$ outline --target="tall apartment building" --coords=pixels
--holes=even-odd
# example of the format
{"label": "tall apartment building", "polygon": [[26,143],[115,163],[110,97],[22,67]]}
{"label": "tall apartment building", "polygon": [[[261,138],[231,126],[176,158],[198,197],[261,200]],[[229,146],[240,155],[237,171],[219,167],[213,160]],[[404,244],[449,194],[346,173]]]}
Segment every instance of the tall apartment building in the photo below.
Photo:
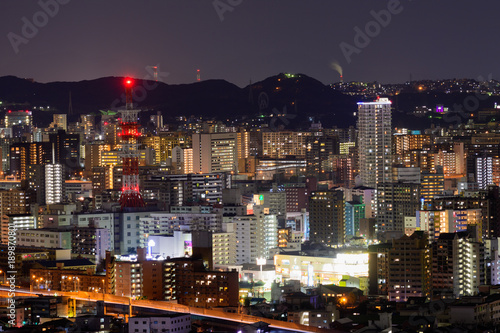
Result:
{"label": "tall apartment building", "polygon": [[420,184],[400,183],[386,183],[382,184],[379,184],[377,190],[377,223],[378,231],[381,232],[393,231],[404,232],[404,218],[408,216],[415,216],[415,212],[419,209],[420,201]]}
{"label": "tall apartment building", "polygon": [[[11,222],[13,217],[17,215],[23,220],[25,215],[29,213],[29,196],[24,190],[12,189],[10,190],[0,190],[0,207],[1,229],[1,239],[2,243],[8,243],[8,234],[9,222]],[[27,228],[32,228],[36,226],[33,223],[33,217],[31,217],[31,222],[27,223],[21,222],[15,225],[20,227],[16,229]]]}
{"label": "tall apartment building", "polygon": [[307,209],[308,205],[308,193],[309,193],[308,189],[304,183],[288,183],[284,185],[286,197],[286,213],[296,212],[300,212],[304,209]]}
{"label": "tall apartment building", "polygon": [[275,184],[272,190],[268,192],[263,192],[259,194],[254,194],[254,201],[256,205],[262,206],[269,209],[269,213],[274,215],[281,216],[285,215],[287,211],[287,195],[283,188],[278,188]]}
{"label": "tall apartment building", "polygon": [[236,263],[239,265],[246,263],[255,263],[257,258],[269,258],[270,250],[278,246],[278,241],[277,220],[275,215],[265,214],[263,208],[255,205],[253,215],[234,216],[233,221],[236,226]]}
{"label": "tall apartment building", "polygon": [[322,180],[327,179],[329,174],[324,172],[323,161],[327,161],[329,156],[339,154],[339,148],[338,137],[324,135],[320,132],[313,135],[306,137],[306,151],[307,173],[309,175],[318,177]]}
{"label": "tall apartment building", "polygon": [[433,294],[442,297],[458,298],[464,296],[470,296],[478,294],[478,286],[485,284],[484,255],[484,244],[477,242],[466,232],[456,232],[452,233],[442,233],[439,237],[432,245],[432,280]]}
{"label": "tall apartment building", "polygon": [[62,164],[46,164],[45,167],[45,200],[46,204],[51,204],[60,203],[64,200],[65,196],[64,189],[64,169]]}
{"label": "tall apartment building", "polygon": [[197,173],[224,172],[238,172],[238,133],[213,133],[211,134],[193,134],[192,140],[193,148],[193,172]]}
{"label": "tall apartment building", "polygon": [[351,236],[349,237],[359,236],[360,228],[360,220],[365,218],[365,204],[361,203],[357,201],[346,201],[345,204],[345,237]]}
{"label": "tall apartment building", "polygon": [[421,174],[421,196],[424,200],[424,204],[426,205],[430,204],[435,197],[442,194],[444,190],[444,174],[441,168],[437,168],[436,173],[431,173],[425,172]]}
{"label": "tall apartment building", "polygon": [[324,244],[333,247],[343,245],[345,236],[344,223],[344,209],[345,205],[342,191],[318,191],[312,193],[309,202],[309,220],[310,230],[309,237],[310,241]]}
{"label": "tall apartment building", "polygon": [[72,253],[85,258],[88,258],[98,263],[103,259],[105,259],[106,251],[111,251],[111,243],[110,230],[106,228],[97,228],[92,224],[88,227],[79,227],[75,226],[71,231],[71,243]]}
{"label": "tall apartment building", "polygon": [[373,102],[358,102],[358,121],[357,125],[358,129],[359,164],[361,180],[365,186],[374,187],[381,183],[389,183],[392,179],[392,153],[391,102],[386,98],[380,98]]}
{"label": "tall apartment building", "polygon": [[446,233],[452,233],[456,232],[467,231],[470,226],[475,226],[479,234],[482,234],[484,228],[483,223],[483,218],[481,209],[443,209],[441,210],[417,210],[416,215],[416,225],[419,230],[428,232],[431,238],[438,239],[441,234]]}
{"label": "tall apartment building", "polygon": [[430,135],[416,134],[406,134],[404,135],[396,135],[393,137],[394,141],[394,153],[399,156],[402,156],[405,152],[413,150],[421,150],[426,147],[430,147],[432,142]]}
{"label": "tall apartment building", "polygon": [[392,247],[389,251],[388,256],[388,293],[390,301],[405,302],[410,297],[430,297],[432,288],[431,273],[432,266],[431,253],[427,238],[423,232],[416,232],[409,237],[405,235],[399,239],[394,239],[392,243]]}
{"label": "tall apartment building", "polygon": [[57,134],[53,134],[49,135],[49,139],[54,151],[55,160],[52,162],[65,166],[65,172],[70,172],[81,167],[80,162],[80,138],[79,134],[68,134],[63,130],[59,130]]}
{"label": "tall apartment building", "polygon": [[213,258],[212,259],[214,267],[217,266],[236,265],[236,250],[237,246],[236,239],[236,227],[234,223],[225,223],[223,226],[223,232],[218,232],[212,233],[212,254]]}
{"label": "tall apartment building", "polygon": [[[493,164],[494,157],[476,157],[476,181],[480,190],[486,190],[488,185],[494,184],[493,177],[494,172],[493,168],[494,162]],[[497,167],[495,171],[496,176],[498,177],[498,167]],[[498,160],[497,162],[494,166],[498,166]],[[495,158],[497,160],[499,159]]]}
{"label": "tall apartment building", "polygon": [[52,162],[52,151],[51,144],[47,142],[34,142],[32,143],[15,143],[10,146],[10,153],[9,157],[10,161],[10,173],[17,175],[22,180],[27,180],[27,170],[29,165],[43,165]]}

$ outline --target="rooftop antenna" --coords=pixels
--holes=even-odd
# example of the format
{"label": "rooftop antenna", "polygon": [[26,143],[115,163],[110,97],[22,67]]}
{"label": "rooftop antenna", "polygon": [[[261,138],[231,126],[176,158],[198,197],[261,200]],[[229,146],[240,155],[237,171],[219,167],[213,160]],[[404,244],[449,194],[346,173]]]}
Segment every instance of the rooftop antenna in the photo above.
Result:
{"label": "rooftop antenna", "polygon": [[147,68],[149,68],[153,69],[153,79],[156,81],[158,81],[158,75],[159,65],[155,66],[147,66]]}

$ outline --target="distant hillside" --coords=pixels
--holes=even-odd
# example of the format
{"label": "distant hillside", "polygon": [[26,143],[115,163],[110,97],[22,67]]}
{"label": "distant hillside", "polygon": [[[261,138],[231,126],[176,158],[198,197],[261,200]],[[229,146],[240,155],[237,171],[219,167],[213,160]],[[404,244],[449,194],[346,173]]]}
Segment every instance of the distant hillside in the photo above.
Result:
{"label": "distant hillside", "polygon": [[[313,116],[328,123],[334,122],[339,126],[346,124],[354,124],[352,113],[355,108],[354,100],[331,89],[316,80],[304,75],[291,77],[281,74],[242,88],[223,80],[209,80],[190,84],[170,85],[162,82],[146,81],[135,78],[134,101],[141,110],[160,110],[167,119],[179,115],[189,116],[193,115],[219,119],[241,116],[253,117],[260,114],[268,115],[285,110],[291,115],[287,117],[292,127],[301,120]],[[78,114],[95,113],[103,109],[115,109],[124,105],[123,96],[123,77],[106,77],[88,81],[39,83],[11,76],[0,77],[0,99],[5,103],[25,103],[29,106],[49,105],[57,109],[53,112],[67,113],[70,91],[75,121]],[[47,113],[34,112],[35,120],[45,122]]]}
{"label": "distant hillside", "polygon": [[[345,127],[356,124],[354,114],[359,98],[343,94],[306,75],[279,74],[241,88],[224,80],[208,80],[189,84],[171,85],[165,83],[135,79],[134,100],[138,107],[144,111],[161,111],[167,121],[178,115],[189,116],[203,116],[209,119],[248,118],[262,116],[278,128],[308,128],[310,120],[321,121],[324,127],[336,126]],[[106,77],[88,81],[39,83],[11,76],[0,77],[0,98],[4,106],[10,103],[25,103],[26,109],[35,106],[50,106],[56,109],[51,112],[34,111],[35,123],[42,126],[50,122],[52,112],[67,113],[71,91],[73,114],[70,118],[71,122],[77,120],[79,114],[96,113],[100,110],[118,109],[124,105],[123,77]],[[440,120],[432,120],[407,116],[404,112],[412,111],[417,106],[426,105],[462,103],[467,95],[463,94],[436,94],[428,93],[403,93],[397,96],[391,97],[397,110],[394,115],[394,125],[400,127],[423,127]],[[481,107],[487,107],[493,104],[491,99],[482,103]],[[144,112],[144,119],[149,112]]]}

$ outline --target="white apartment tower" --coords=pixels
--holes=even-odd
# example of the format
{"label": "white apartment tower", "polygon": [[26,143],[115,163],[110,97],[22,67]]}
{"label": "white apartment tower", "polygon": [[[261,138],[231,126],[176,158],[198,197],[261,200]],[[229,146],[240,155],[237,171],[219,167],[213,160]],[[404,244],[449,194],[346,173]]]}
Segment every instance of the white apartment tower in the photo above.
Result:
{"label": "white apartment tower", "polygon": [[211,133],[209,134],[193,134],[192,138],[193,160],[193,172],[196,173],[227,172],[237,172],[238,168],[238,152],[237,148],[238,144],[238,133]]}
{"label": "white apartment tower", "polygon": [[260,206],[254,206],[254,215],[235,216],[233,221],[236,223],[236,264],[239,265],[246,263],[255,263],[258,258],[269,258],[269,250],[278,246],[277,220],[275,215],[265,214]]}
{"label": "white apartment tower", "polygon": [[364,186],[373,187],[380,183],[388,183],[392,182],[392,164],[391,141],[392,137],[391,120],[391,101],[386,98],[379,98],[373,102],[358,102],[358,123],[359,157],[360,175]]}
{"label": "white apartment tower", "polygon": [[59,164],[46,164],[45,167],[45,192],[46,204],[50,204],[61,203],[64,198],[63,188],[64,184],[63,177],[63,165]]}

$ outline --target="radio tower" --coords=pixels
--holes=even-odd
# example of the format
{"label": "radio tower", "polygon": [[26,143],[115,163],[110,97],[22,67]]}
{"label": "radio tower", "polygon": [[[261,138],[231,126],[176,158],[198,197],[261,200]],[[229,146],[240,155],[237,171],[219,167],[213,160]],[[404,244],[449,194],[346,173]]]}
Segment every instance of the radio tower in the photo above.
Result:
{"label": "radio tower", "polygon": [[201,78],[200,69],[197,69],[197,81],[201,81]]}
{"label": "radio tower", "polygon": [[125,110],[120,110],[121,116],[121,133],[119,134],[122,140],[122,162],[123,168],[122,185],[120,203],[122,208],[129,207],[143,207],[145,204],[139,190],[139,156],[137,140],[140,135],[139,131],[138,116],[139,110],[133,109],[132,90],[133,81],[129,78],[125,79],[126,97],[126,106]]}

